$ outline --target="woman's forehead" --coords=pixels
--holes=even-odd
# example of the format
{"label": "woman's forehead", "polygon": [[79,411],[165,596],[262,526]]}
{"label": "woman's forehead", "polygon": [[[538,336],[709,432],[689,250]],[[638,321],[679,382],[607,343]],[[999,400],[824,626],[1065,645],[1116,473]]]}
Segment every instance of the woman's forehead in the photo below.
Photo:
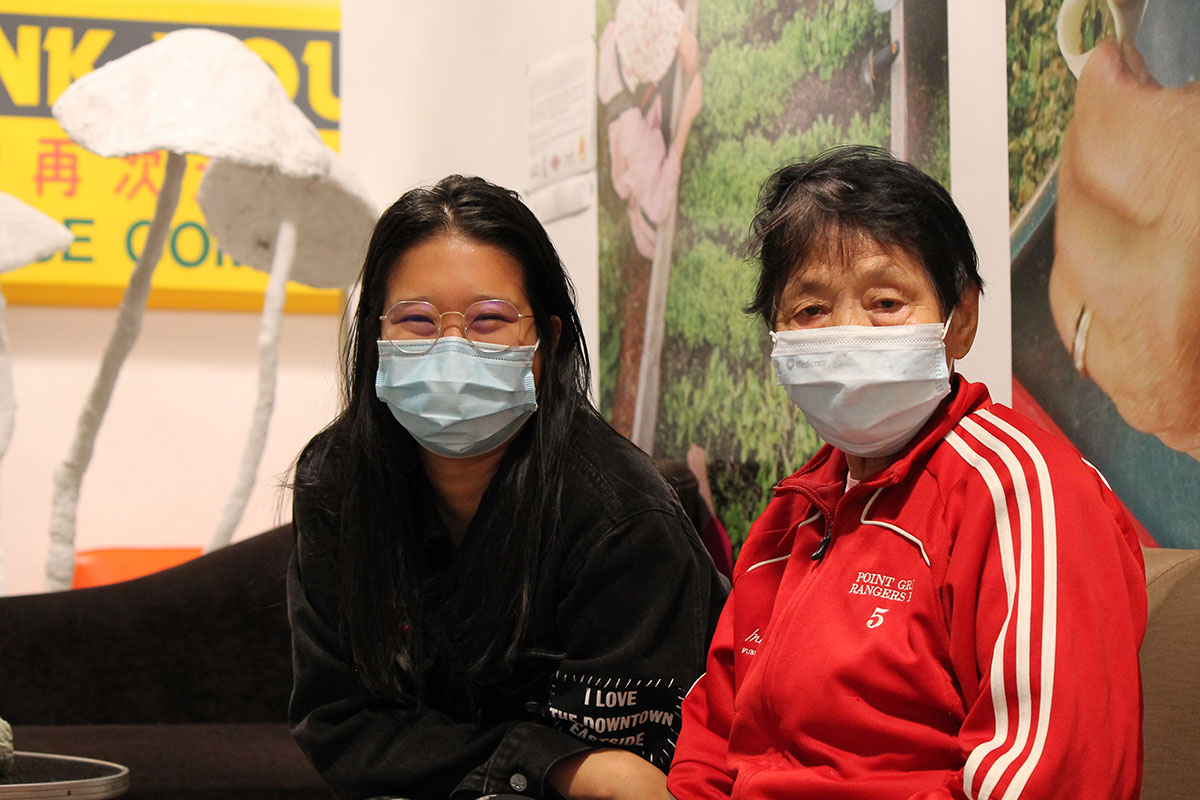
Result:
{"label": "woman's forehead", "polygon": [[524,303],[526,299],[523,272],[519,263],[504,250],[491,244],[459,236],[441,235],[417,244],[402,253],[391,266],[387,282],[388,295],[405,295],[405,299],[421,299],[449,301],[469,301],[475,297],[484,295]]}
{"label": "woman's forehead", "polygon": [[811,244],[793,266],[787,280],[787,289],[797,288],[807,284],[852,278],[856,280],[883,280],[908,279],[933,287],[932,277],[921,260],[901,246],[883,244],[863,233],[853,232],[842,234],[826,235]]}

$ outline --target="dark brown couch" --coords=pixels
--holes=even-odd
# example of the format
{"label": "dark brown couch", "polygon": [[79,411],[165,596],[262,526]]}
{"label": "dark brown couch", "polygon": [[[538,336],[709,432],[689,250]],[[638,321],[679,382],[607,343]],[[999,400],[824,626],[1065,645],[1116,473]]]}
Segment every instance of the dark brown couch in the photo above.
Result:
{"label": "dark brown couch", "polygon": [[[284,575],[293,540],[288,524],[155,575],[115,585],[57,593],[0,598],[0,714],[12,721],[17,749],[84,756],[122,763],[131,769],[131,799],[303,800],[332,797],[289,736],[284,720],[291,683],[290,640],[285,607]],[[1200,786],[1200,624],[1200,551],[1146,550],[1150,616],[1141,655],[1145,703],[1145,800],[1194,798]]]}
{"label": "dark brown couch", "polygon": [[149,800],[159,798],[253,800],[328,798],[332,796],[291,738],[284,720],[291,686],[290,639],[285,602],[285,574],[293,540],[290,523],[168,570],[129,582],[73,591],[0,598],[0,715],[12,722],[17,750],[60,753],[113,761],[131,768],[130,798]]}

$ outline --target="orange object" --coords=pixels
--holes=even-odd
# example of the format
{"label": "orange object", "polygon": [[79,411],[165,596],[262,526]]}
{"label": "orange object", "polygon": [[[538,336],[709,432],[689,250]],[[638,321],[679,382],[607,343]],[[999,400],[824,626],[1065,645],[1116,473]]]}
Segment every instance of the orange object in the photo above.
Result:
{"label": "orange object", "polygon": [[81,551],[76,554],[76,562],[72,588],[84,588],[109,584],[133,579],[179,565],[202,554],[202,547],[177,547],[173,548],[104,548]]}

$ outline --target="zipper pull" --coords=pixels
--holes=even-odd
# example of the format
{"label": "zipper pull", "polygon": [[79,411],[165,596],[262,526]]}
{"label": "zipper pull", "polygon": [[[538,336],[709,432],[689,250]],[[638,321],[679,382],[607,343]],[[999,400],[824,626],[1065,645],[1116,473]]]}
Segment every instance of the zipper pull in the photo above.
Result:
{"label": "zipper pull", "polygon": [[832,522],[828,520],[825,529],[824,535],[818,546],[812,555],[810,560],[817,561],[822,561],[831,539],[832,529]]}

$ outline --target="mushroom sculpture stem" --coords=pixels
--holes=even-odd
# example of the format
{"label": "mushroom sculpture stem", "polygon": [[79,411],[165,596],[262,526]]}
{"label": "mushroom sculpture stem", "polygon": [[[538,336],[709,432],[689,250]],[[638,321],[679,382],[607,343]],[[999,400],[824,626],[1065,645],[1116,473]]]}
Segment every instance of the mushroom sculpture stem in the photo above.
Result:
{"label": "mushroom sculpture stem", "polygon": [[221,548],[229,543],[249,501],[264,450],[275,398],[279,339],[287,285],[296,253],[296,225],[293,217],[287,216],[281,220],[276,237],[275,246],[257,342],[259,358],[259,385],[250,431],[234,486],[228,496],[216,529],[206,550],[211,551]]}
{"label": "mushroom sculpture stem", "polygon": [[373,206],[343,163],[329,150],[329,173],[317,176],[290,176],[268,168],[241,164],[223,158],[210,161],[196,196],[209,228],[225,252],[243,264],[270,274],[259,334],[259,387],[251,428],[240,467],[208,547],[215,550],[229,543],[246,507],[263,455],[275,392],[275,371],[286,285],[290,281],[320,289],[342,288],[352,283],[379,211]]}
{"label": "mushroom sculpture stem", "polygon": [[137,339],[154,271],[161,257],[171,222],[178,204],[187,157],[181,153],[168,152],[165,174],[145,243],[120,304],[115,327],[103,354],[99,370],[77,423],[75,435],[66,458],[55,471],[50,530],[50,542],[46,568],[46,589],[52,591],[70,588],[74,572],[76,513],[82,480],[93,452],[96,438],[122,365]]}
{"label": "mushroom sculpture stem", "polygon": [[[68,228],[9,194],[0,191],[0,272],[7,272],[25,267],[35,261],[44,259],[69,247],[75,237]],[[14,427],[16,404],[13,372],[5,316],[7,301],[0,291],[0,461],[4,458],[11,443]],[[7,592],[2,550],[0,552],[0,596]],[[3,731],[5,723],[0,719],[0,776],[3,772]]]}

